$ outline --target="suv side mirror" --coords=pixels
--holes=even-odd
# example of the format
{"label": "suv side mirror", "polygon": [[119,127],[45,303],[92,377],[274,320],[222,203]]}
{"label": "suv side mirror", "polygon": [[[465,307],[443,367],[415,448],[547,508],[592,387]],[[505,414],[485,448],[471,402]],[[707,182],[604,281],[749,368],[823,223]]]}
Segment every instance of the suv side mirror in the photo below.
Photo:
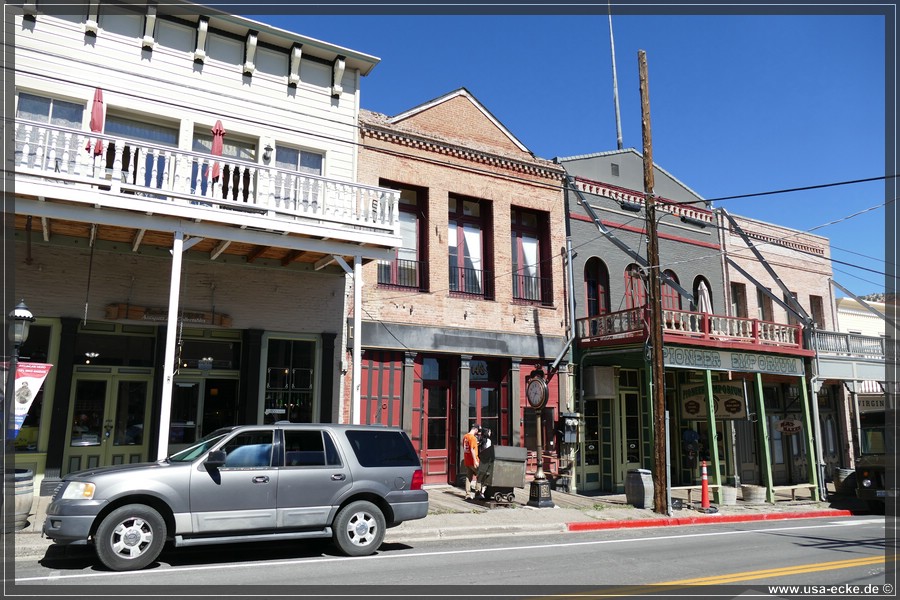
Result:
{"label": "suv side mirror", "polygon": [[208,467],[217,468],[224,466],[226,461],[226,452],[222,450],[216,450],[210,452],[207,458],[204,462],[204,465]]}

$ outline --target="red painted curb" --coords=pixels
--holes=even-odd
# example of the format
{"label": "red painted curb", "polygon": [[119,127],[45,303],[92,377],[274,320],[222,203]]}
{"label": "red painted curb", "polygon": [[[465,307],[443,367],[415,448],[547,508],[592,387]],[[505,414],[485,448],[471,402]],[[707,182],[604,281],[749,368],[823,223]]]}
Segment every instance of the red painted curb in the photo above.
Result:
{"label": "red painted curb", "polygon": [[808,518],[853,516],[854,512],[847,510],[821,510],[813,511],[782,513],[771,513],[748,515],[711,515],[669,518],[640,519],[620,521],[599,521],[566,523],[567,531],[571,532],[627,528],[694,525],[777,520]]}

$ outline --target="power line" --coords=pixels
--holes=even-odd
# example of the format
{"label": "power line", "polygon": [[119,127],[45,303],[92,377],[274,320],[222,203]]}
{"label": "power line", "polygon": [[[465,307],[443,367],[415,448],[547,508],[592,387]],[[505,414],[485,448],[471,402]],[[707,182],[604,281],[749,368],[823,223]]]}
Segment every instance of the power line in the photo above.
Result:
{"label": "power line", "polygon": [[897,177],[897,174],[862,179],[841,181],[837,182],[777,190],[747,194],[736,195],[709,199],[705,199],[706,202],[722,201],[736,199],[740,199],[785,193],[817,189],[861,183],[884,180]]}

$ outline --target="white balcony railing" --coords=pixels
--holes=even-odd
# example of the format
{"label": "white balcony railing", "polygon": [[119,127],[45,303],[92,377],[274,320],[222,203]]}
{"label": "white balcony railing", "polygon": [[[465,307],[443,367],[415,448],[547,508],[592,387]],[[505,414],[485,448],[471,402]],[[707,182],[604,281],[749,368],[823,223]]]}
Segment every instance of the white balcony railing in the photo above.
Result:
{"label": "white balcony railing", "polygon": [[399,193],[394,190],[329,179],[241,160],[192,152],[141,141],[108,136],[17,119],[15,123],[15,171],[17,176],[31,176],[54,182],[75,185],[82,184],[111,192],[220,209],[239,209],[291,220],[303,218],[394,235],[398,224]]}
{"label": "white balcony railing", "polygon": [[891,346],[891,340],[877,336],[869,336],[839,332],[816,330],[814,338],[815,348],[822,354],[845,356],[859,358],[885,359],[889,357],[890,350],[894,350],[893,356],[896,357],[896,346]]}

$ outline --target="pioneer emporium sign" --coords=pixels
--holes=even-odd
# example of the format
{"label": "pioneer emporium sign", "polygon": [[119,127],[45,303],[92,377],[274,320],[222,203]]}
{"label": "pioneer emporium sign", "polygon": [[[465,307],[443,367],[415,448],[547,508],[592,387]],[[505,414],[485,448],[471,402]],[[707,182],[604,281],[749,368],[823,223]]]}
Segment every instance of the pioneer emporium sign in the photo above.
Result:
{"label": "pioneer emporium sign", "polygon": [[804,367],[803,362],[800,358],[751,352],[736,352],[711,349],[664,346],[663,351],[664,363],[666,367],[705,370],[748,372],[795,376],[800,377],[804,375]]}
{"label": "pioneer emporium sign", "polygon": [[[743,386],[732,382],[712,384],[714,414],[716,419],[743,419],[747,418],[746,402]],[[682,415],[685,419],[692,420],[706,419],[708,414],[707,407],[707,387],[704,383],[683,388],[681,400]]]}

